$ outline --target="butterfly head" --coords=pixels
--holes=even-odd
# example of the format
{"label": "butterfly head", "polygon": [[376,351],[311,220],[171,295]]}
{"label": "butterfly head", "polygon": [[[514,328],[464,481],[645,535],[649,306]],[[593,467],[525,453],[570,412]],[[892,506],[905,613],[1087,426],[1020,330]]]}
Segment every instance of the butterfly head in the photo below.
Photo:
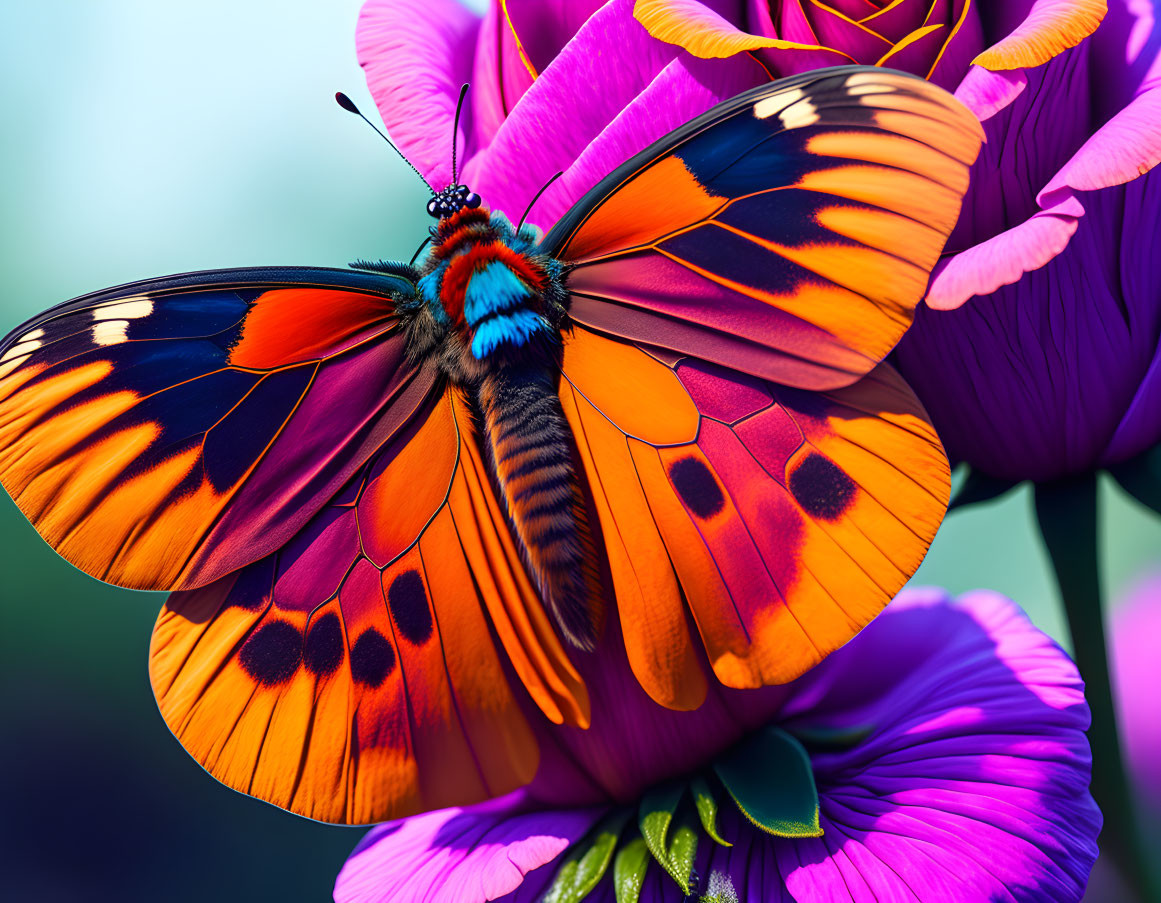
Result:
{"label": "butterfly head", "polygon": [[482,202],[479,195],[471,191],[466,185],[455,184],[448,186],[436,194],[429,200],[426,208],[429,215],[434,218],[442,220],[450,217],[464,208],[473,209],[478,208]]}

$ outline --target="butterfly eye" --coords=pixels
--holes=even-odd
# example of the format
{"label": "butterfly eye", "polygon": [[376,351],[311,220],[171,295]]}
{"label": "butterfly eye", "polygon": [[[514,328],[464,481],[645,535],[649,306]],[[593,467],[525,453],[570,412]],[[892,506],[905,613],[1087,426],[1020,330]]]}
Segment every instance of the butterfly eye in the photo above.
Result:
{"label": "butterfly eye", "polygon": [[429,215],[435,218],[439,218],[441,215],[441,205],[437,198],[433,198],[427,202],[426,209]]}
{"label": "butterfly eye", "polygon": [[470,192],[464,196],[464,205],[469,208],[476,208],[480,206],[482,200],[480,196],[474,192]]}

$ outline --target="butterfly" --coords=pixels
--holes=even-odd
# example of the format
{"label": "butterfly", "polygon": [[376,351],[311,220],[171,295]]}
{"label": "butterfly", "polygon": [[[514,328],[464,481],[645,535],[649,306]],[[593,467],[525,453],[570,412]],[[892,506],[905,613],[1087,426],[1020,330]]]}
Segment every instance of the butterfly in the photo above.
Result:
{"label": "butterfly", "polygon": [[848,67],[816,71],[756,88],[718,105],[625,162],[590,190],[546,233],[510,221],[461,184],[433,193],[431,248],[420,264],[355,262],[350,268],[247,268],[182,274],[103,290],[59,305],[19,327],[0,344],[0,481],[45,540],[82,571],[122,587],[173,591],[153,630],[149,672],[162,717],[191,755],[226,785],[314,819],[355,825],[488,798],[530,782],[540,756],[530,717],[584,729],[593,715],[577,662],[618,630],[636,680],[658,704],[687,711],[703,702],[711,679],[739,689],[789,682],[856,634],[916,570],[947,508],[948,462],[918,399],[884,359],[907,327],[954,223],[983,134],[974,117],[935,85],[888,69]]}

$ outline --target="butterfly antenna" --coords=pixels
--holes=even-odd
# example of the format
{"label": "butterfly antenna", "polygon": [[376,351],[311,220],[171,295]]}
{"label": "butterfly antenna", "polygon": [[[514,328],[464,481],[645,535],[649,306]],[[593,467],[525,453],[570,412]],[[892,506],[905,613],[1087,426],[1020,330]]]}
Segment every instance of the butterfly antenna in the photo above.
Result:
{"label": "butterfly antenna", "polygon": [[420,253],[432,240],[430,236],[424,239],[424,240],[413,255],[408,265],[413,266]]}
{"label": "butterfly antenna", "polygon": [[554,181],[563,175],[563,172],[557,172],[544,184],[532,199],[517,224],[516,231],[518,233],[536,202]]}
{"label": "butterfly antenna", "polygon": [[457,161],[458,124],[462,107],[470,85],[466,83],[462,85],[457,103],[453,127],[452,162],[452,185],[458,184]]}
{"label": "butterfly antenna", "polygon": [[336,102],[345,110],[358,116],[370,126],[399,155],[424,183],[434,197],[436,192],[420,172],[380,129],[373,124],[357,107],[351,99],[342,92],[336,92],[335,97]]}

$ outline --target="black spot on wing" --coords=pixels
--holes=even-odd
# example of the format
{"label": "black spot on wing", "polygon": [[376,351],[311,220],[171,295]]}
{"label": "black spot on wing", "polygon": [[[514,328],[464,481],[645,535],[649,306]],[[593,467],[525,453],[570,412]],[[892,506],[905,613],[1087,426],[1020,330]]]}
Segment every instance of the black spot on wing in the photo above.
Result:
{"label": "black spot on wing", "polygon": [[374,628],[369,628],[359,636],[350,652],[350,665],[352,676],[355,681],[371,687],[379,687],[394,669],[396,664],[395,653],[388,640]]}
{"label": "black spot on wing", "polygon": [[239,654],[240,665],[255,681],[264,686],[272,686],[287,681],[295,674],[302,660],[303,638],[299,631],[291,624],[282,620],[274,620],[264,625],[245,642]]}
{"label": "black spot on wing", "polygon": [[333,673],[342,662],[344,653],[344,642],[338,616],[333,612],[327,612],[312,625],[307,634],[303,656],[306,668],[313,674],[321,677]]}
{"label": "black spot on wing", "polygon": [[670,479],[688,508],[699,518],[706,519],[723,510],[725,500],[714,476],[698,458],[688,457],[674,462],[669,469]]}
{"label": "black spot on wing", "polygon": [[422,577],[415,569],[404,572],[395,577],[388,589],[388,603],[397,627],[405,638],[417,645],[427,642],[433,632],[433,621]]}
{"label": "black spot on wing", "polygon": [[830,460],[814,452],[808,454],[789,476],[789,489],[796,500],[809,516],[825,520],[836,520],[843,514],[854,498],[856,487],[852,480]]}
{"label": "black spot on wing", "polygon": [[274,579],[275,556],[269,556],[241,570],[230,592],[227,601],[227,606],[240,608],[252,611],[260,610],[270,599]]}

